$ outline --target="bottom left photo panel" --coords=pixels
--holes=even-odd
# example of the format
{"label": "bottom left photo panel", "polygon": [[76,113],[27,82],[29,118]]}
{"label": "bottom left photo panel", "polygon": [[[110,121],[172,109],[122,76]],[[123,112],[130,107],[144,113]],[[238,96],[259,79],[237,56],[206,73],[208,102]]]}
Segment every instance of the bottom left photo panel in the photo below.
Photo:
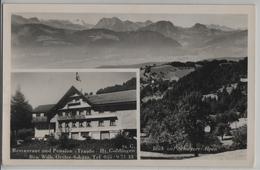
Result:
{"label": "bottom left photo panel", "polygon": [[138,90],[138,72],[133,69],[129,71],[123,70],[112,70],[100,69],[97,71],[81,70],[50,72],[11,72],[10,107],[10,147],[10,159],[31,159],[90,160],[136,160],[138,156],[138,135],[137,131],[138,127]]}

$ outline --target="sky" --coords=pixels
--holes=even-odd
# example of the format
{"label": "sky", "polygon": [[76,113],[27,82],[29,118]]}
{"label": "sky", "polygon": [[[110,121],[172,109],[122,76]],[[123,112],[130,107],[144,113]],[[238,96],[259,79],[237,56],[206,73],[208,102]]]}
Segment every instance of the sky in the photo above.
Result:
{"label": "sky", "polygon": [[12,73],[11,80],[11,93],[13,96],[18,88],[24,94],[26,98],[33,107],[34,108],[39,105],[46,104],[55,104],[67,91],[73,84],[78,90],[82,90],[84,92],[91,92],[95,93],[98,89],[110,86],[117,84],[121,84],[125,82],[133,77],[137,77],[135,72],[79,72],[79,77],[80,75],[81,82],[76,81],[76,72],[16,72]]}
{"label": "sky", "polygon": [[21,15],[27,18],[33,17],[37,17],[37,18],[46,20],[47,19],[52,19],[67,20],[74,21],[78,19],[81,19],[90,24],[95,24],[102,18],[107,17],[105,18],[117,17],[122,20],[129,20],[137,22],[138,21],[143,21],[150,20],[154,22],[158,21],[163,20],[171,21],[174,25],[185,27],[189,27],[195,24],[195,23],[199,23],[208,25],[213,24],[222,25],[237,29],[242,28],[247,28],[247,15],[239,14],[100,14],[86,13],[82,14],[78,14],[74,13],[75,14],[63,13],[64,14],[56,13],[20,13],[17,15]]}

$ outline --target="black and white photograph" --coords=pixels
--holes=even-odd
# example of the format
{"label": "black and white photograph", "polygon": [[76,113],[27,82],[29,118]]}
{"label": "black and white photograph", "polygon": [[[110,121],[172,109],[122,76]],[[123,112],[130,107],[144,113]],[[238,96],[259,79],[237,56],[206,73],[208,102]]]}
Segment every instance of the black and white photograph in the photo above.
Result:
{"label": "black and white photograph", "polygon": [[[5,54],[10,58],[4,58],[6,85],[6,105],[10,105],[10,141],[5,141],[11,145],[10,160],[15,159],[87,159],[136,160],[134,165],[165,166],[205,166],[209,165],[222,166],[252,166],[254,159],[254,134],[255,118],[254,103],[255,59],[254,48],[255,18],[253,5],[84,5],[80,6],[58,5],[42,5],[41,9],[32,4],[23,6],[15,5],[6,6],[5,21],[7,25],[4,30],[6,34]],[[33,148],[51,149],[51,152],[68,150],[73,153],[57,154],[45,154],[41,157],[33,153],[23,153]],[[49,70],[77,70],[73,72],[56,73]],[[83,72],[79,70],[96,70],[97,72]],[[84,158],[76,156],[82,150]],[[112,72],[108,70],[122,70],[123,72]],[[127,70],[136,70],[136,72],[127,72]],[[106,70],[102,74],[99,70]]]}
{"label": "black and white photograph", "polygon": [[[165,15],[143,14],[111,14],[107,15],[101,14],[53,14],[21,13],[12,15],[12,60],[15,68],[28,68],[74,67],[141,68],[141,130],[142,134],[141,155],[143,159],[181,159],[199,157],[199,153],[208,154],[214,153],[216,157],[230,157],[234,159],[246,159],[247,133],[247,15],[232,14],[179,14]],[[212,159],[210,155],[201,159]]]}
{"label": "black and white photograph", "polygon": [[136,74],[135,72],[34,72],[21,72],[12,74],[11,121],[11,159],[64,159],[97,160],[101,159],[110,160],[128,160],[137,159],[137,137]]}

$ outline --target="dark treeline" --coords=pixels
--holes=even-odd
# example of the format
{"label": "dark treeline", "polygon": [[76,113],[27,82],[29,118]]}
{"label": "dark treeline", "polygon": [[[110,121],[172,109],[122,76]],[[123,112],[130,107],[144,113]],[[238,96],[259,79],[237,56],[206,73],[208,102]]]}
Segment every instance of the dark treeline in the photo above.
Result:
{"label": "dark treeline", "polygon": [[100,89],[95,93],[98,94],[109,93],[114,92],[127,90],[131,90],[136,89],[136,78],[134,77],[124,83],[120,85],[116,85],[107,87],[105,88]]}
{"label": "dark treeline", "polygon": [[171,62],[166,64],[169,64],[175,67],[195,67],[196,64],[193,62],[187,62],[183,63],[185,62],[181,62],[175,61],[177,62]]}
{"label": "dark treeline", "polygon": [[184,77],[180,79],[177,83],[173,85],[173,89],[168,92],[169,96],[167,97],[178,97],[182,96],[183,93],[185,93],[193,91],[198,91],[202,93],[203,94],[214,92],[220,88],[224,85],[235,83],[239,82],[240,78],[243,77],[247,77],[247,58],[243,59],[238,62],[234,62],[225,60],[219,60],[199,62],[199,63],[203,65],[195,71]]}

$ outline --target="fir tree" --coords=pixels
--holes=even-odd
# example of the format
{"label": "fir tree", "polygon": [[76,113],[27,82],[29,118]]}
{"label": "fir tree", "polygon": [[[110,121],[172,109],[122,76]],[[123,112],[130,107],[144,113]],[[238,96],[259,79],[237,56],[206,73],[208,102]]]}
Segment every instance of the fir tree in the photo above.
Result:
{"label": "fir tree", "polygon": [[12,96],[11,103],[11,129],[13,134],[12,135],[16,140],[17,132],[19,129],[30,128],[32,127],[32,106],[29,104],[24,95],[21,91],[19,87],[14,96]]}

